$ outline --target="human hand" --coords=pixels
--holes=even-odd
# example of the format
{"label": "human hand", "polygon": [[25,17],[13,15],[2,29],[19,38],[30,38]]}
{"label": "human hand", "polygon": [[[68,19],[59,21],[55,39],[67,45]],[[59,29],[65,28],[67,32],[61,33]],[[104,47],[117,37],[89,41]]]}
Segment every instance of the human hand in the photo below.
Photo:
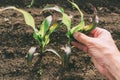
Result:
{"label": "human hand", "polygon": [[107,31],[107,30],[100,28],[96,27],[98,28],[96,28],[92,31],[90,32],[89,36],[86,35],[82,33],[78,32],[74,33],[73,37],[74,35],[74,38],[79,42],[72,42],[72,44],[78,48],[83,50],[83,51],[87,52],[92,59],[93,62],[95,66],[101,74],[105,75],[107,77],[111,80],[113,79],[112,74],[107,68],[106,65],[108,65],[110,61],[109,59],[113,56],[116,55],[118,55],[119,52],[110,33],[110,32]]}

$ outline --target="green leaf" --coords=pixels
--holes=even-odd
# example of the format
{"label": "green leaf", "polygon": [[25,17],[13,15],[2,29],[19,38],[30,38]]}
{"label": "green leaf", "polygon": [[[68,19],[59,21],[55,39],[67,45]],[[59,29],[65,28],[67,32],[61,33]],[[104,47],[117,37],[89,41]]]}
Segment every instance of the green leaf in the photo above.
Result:
{"label": "green leaf", "polygon": [[50,26],[52,21],[52,16],[48,16],[42,23],[40,27],[39,34],[40,34],[43,39]]}
{"label": "green leaf", "polygon": [[71,33],[70,29],[71,27],[71,20],[69,16],[65,13],[64,12],[63,8],[61,8],[57,6],[54,6],[50,7],[52,6],[48,6],[44,8],[43,11],[46,10],[54,10],[61,13],[62,15],[62,23],[67,27],[68,33],[67,31],[67,36],[69,39],[68,43],[70,43],[70,39]]}
{"label": "green leaf", "polygon": [[51,52],[55,54],[56,55],[61,59],[61,56],[58,54],[60,53],[58,53],[53,49],[47,49],[43,52]]}
{"label": "green leaf", "polygon": [[42,41],[42,38],[40,34],[38,32],[34,32],[33,35],[34,39],[38,40],[41,44]]}
{"label": "green leaf", "polygon": [[67,26],[67,29],[70,30],[71,24],[71,20],[69,16],[67,14],[63,13],[62,12],[63,18],[62,19],[62,23]]}
{"label": "green leaf", "polygon": [[2,11],[10,9],[12,9],[16,10],[24,15],[24,18],[27,25],[31,26],[34,30],[35,31],[36,31],[35,24],[35,22],[32,16],[32,15],[25,11],[21,9],[19,9],[15,7],[5,7],[7,8],[3,8]]}
{"label": "green leaf", "polygon": [[44,43],[46,46],[50,41],[50,36],[59,26],[60,28],[61,22],[62,21],[58,21],[54,23],[53,24],[49,29],[49,30],[46,34],[45,36]]}
{"label": "green leaf", "polygon": [[50,34],[45,36],[44,45],[47,45],[50,41]]}
{"label": "green leaf", "polygon": [[78,5],[73,2],[69,1],[79,12],[81,16],[81,22],[76,26],[71,29],[71,34],[73,34],[75,32],[79,31],[83,31],[85,24],[84,17],[83,19],[83,14],[79,7],[78,6]]}
{"label": "green leaf", "polygon": [[83,33],[87,34],[88,33],[92,31],[96,26],[96,24],[92,23],[84,27]]}
{"label": "green leaf", "polygon": [[62,19],[62,23],[67,26],[67,29],[70,30],[71,25],[71,21],[70,17],[66,14],[64,12],[63,8],[61,8],[57,6],[54,6],[50,7],[52,6],[48,6],[44,8],[43,11],[46,10],[54,10],[61,13],[63,15]]}
{"label": "green leaf", "polygon": [[70,29],[69,31],[67,31],[66,35],[68,39],[68,44],[71,44],[72,36]]}
{"label": "green leaf", "polygon": [[79,24],[71,29],[71,34],[75,33],[73,32],[81,31],[82,32],[85,25],[85,22],[83,21],[82,20]]}
{"label": "green leaf", "polygon": [[81,16],[81,22],[84,18],[83,17],[83,14],[78,6],[78,5],[73,2],[69,1],[79,12]]}
{"label": "green leaf", "polygon": [[56,22],[52,24],[52,25],[49,29],[48,33],[46,34],[50,35],[52,33],[61,26],[61,21],[56,21]]}

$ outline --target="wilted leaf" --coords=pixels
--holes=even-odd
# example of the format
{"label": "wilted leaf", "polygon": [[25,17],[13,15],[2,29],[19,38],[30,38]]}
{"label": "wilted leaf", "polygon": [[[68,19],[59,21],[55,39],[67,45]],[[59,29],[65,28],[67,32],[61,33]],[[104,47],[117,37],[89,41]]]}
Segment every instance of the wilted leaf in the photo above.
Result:
{"label": "wilted leaf", "polygon": [[58,6],[54,5],[47,5],[43,10],[43,11],[46,10],[54,10],[58,12],[63,13],[64,12],[63,8],[59,8]]}
{"label": "wilted leaf", "polygon": [[61,56],[58,54],[60,53],[58,53],[53,49],[46,49],[45,52],[51,52],[55,54],[56,55],[61,59]]}

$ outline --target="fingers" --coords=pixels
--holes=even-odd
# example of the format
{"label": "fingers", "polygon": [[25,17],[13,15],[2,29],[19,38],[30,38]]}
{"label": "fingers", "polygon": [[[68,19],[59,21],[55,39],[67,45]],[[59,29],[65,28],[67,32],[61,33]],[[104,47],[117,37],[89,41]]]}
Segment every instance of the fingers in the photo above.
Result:
{"label": "fingers", "polygon": [[110,35],[110,32],[102,28],[97,27],[89,33],[91,34],[89,35],[93,35],[93,37],[103,36],[107,36]]}
{"label": "fingers", "polygon": [[78,48],[79,49],[85,51],[83,52],[88,52],[88,48],[84,45],[81,44],[77,42],[72,42],[72,45]]}
{"label": "fingers", "polygon": [[92,38],[87,36],[87,35],[84,34],[79,32],[75,32],[77,33],[74,33],[73,37],[79,42],[84,43],[82,44],[87,45],[91,44],[92,40]]}
{"label": "fingers", "polygon": [[91,31],[90,34],[94,34],[94,33],[103,31],[104,29],[97,27]]}

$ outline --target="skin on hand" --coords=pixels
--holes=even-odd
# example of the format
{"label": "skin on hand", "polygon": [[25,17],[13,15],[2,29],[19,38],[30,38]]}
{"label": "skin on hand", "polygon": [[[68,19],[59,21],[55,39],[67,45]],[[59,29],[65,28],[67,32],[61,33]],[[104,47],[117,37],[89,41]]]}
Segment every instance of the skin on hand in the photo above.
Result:
{"label": "skin on hand", "polygon": [[109,59],[111,59],[111,57],[112,57],[119,54],[119,51],[116,46],[114,40],[113,40],[111,35],[110,32],[104,29],[96,27],[93,31],[90,32],[89,36],[86,35],[82,33],[78,32],[74,33],[73,37],[78,41],[76,42],[72,42],[73,45],[82,50],[88,53],[88,54],[91,58],[93,63],[94,63],[95,66],[101,74],[105,75],[109,80],[113,80],[115,76],[113,75],[111,71],[108,70],[106,66],[111,64]]}

